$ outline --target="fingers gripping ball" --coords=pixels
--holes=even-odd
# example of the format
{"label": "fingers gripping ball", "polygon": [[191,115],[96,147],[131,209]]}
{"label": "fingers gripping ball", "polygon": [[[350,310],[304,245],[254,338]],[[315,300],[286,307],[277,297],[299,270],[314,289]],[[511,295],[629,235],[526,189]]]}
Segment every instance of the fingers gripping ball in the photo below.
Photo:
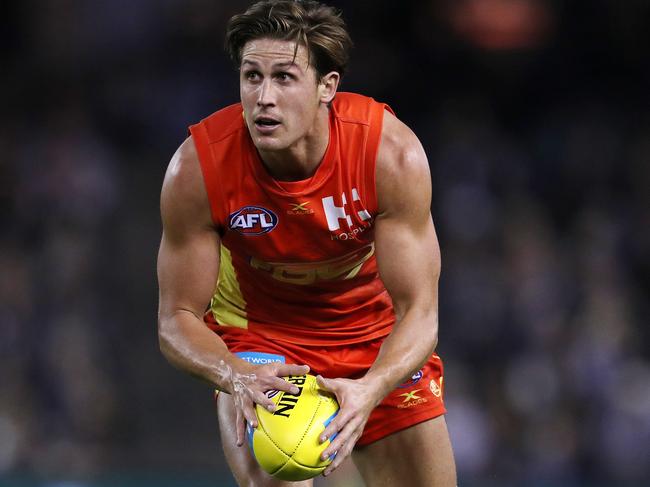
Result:
{"label": "fingers gripping ball", "polygon": [[318,437],[339,411],[339,406],[334,396],[318,387],[315,376],[307,375],[285,377],[286,380],[296,385],[300,390],[297,395],[279,391],[269,391],[266,395],[276,403],[276,410],[272,413],[257,404],[256,411],[258,419],[258,428],[253,428],[247,424],[247,434],[249,446],[256,460],[265,471],[279,479],[293,481],[305,480],[319,475],[331,462],[331,458],[324,461],[320,459],[320,455],[329,444],[329,440],[321,444]]}

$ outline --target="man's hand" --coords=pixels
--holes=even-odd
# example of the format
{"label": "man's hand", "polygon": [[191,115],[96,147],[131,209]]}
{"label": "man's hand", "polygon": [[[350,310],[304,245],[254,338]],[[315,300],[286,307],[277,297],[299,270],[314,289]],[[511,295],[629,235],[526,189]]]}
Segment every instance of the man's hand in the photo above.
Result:
{"label": "man's hand", "polygon": [[236,413],[236,424],[237,446],[243,446],[245,437],[245,422],[249,423],[253,428],[257,427],[257,417],[255,411],[255,404],[259,404],[271,412],[275,410],[275,403],[265,395],[268,390],[276,390],[289,392],[297,395],[299,391],[295,385],[288,382],[280,377],[292,375],[303,375],[309,372],[309,367],[305,365],[297,365],[276,363],[261,365],[251,365],[246,370],[238,371],[229,366],[222,361],[222,367],[226,366],[228,388],[233,397]]}
{"label": "man's hand", "polygon": [[333,472],[351,453],[357,441],[360,437],[371,412],[380,402],[383,396],[373,384],[363,379],[326,379],[319,375],[316,380],[320,388],[336,395],[340,408],[339,412],[322,433],[320,439],[321,443],[328,439],[334,438],[320,457],[324,460],[334,454],[337,454],[332,462],[322,474],[326,476]]}

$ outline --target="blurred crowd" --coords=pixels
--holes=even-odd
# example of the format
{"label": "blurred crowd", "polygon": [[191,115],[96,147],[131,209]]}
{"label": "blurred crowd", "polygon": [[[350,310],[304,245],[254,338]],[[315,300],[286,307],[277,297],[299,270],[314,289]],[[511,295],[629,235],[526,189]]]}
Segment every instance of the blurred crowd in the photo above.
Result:
{"label": "blurred crowd", "polygon": [[[650,58],[649,3],[642,0],[403,0],[331,1],[343,10],[355,43],[350,70],[341,87],[386,101],[419,136],[429,156],[434,190],[432,210],[442,248],[443,268],[440,290],[440,353],[444,359],[448,420],[462,485],[647,485],[650,481],[647,447],[650,443]],[[227,484],[228,473],[220,452],[208,388],[169,368],[157,349],[155,260],[160,233],[158,195],[167,162],[186,134],[186,127],[238,98],[237,74],[222,49],[226,20],[249,5],[245,1],[173,0],[30,0],[2,5],[0,99],[0,478],[94,478],[110,471],[151,470],[204,470]]]}

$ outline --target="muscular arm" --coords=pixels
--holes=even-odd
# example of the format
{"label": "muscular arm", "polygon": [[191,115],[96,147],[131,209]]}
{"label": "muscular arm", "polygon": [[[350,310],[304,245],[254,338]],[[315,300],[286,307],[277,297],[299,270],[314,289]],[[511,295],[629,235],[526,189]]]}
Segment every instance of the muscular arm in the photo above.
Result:
{"label": "muscular arm", "polygon": [[440,257],[438,244],[430,213],[431,188],[428,162],[420,143],[413,133],[390,113],[386,112],[376,170],[376,181],[379,209],[375,224],[375,240],[377,260],[381,277],[393,300],[397,321],[391,333],[384,341],[375,361],[365,376],[357,380],[318,378],[320,386],[335,393],[341,405],[340,414],[325,428],[320,441],[336,436],[322,454],[322,459],[338,452],[333,462],[323,473],[328,476],[350,454],[372,410],[397,386],[409,377],[429,359],[437,343],[437,286],[440,269]]}
{"label": "muscular arm", "polygon": [[382,393],[379,400],[414,373],[429,359],[437,343],[438,319],[438,280],[440,272],[440,251],[430,212],[431,186],[428,162],[422,146],[410,129],[390,114],[386,113],[380,149],[377,161],[376,177],[379,211],[375,226],[377,259],[381,277],[393,300],[397,321],[392,333],[387,337],[374,364],[366,375],[367,380],[376,381]]}
{"label": "muscular arm", "polygon": [[284,380],[280,376],[304,374],[309,367],[286,364],[270,364],[255,366],[244,361],[229,352],[224,342],[204,324],[202,318],[218,279],[220,239],[212,223],[209,204],[194,143],[189,137],[180,147],[170,162],[162,189],[161,206],[163,234],[158,257],[159,303],[158,330],[161,351],[173,365],[209,382],[219,389],[232,394],[236,412],[237,445],[242,446],[244,437],[244,419],[256,428],[257,420],[254,410],[255,402],[273,411],[275,405],[264,393],[271,389],[298,392],[297,387]]}
{"label": "muscular arm", "polygon": [[180,147],[170,162],[164,181],[161,198],[161,211],[163,226],[163,233],[158,258],[159,302],[158,325],[160,347],[163,354],[173,365],[213,384],[219,389],[228,391],[227,369],[234,359],[220,338],[204,325],[202,317],[214,289],[218,277],[220,239],[212,224],[207,197],[193,140],[189,137]]}

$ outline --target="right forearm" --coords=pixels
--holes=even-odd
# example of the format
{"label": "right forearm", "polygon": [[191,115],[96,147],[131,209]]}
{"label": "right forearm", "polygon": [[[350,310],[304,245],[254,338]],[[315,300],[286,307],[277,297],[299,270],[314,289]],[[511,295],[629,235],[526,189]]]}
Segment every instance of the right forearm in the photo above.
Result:
{"label": "right forearm", "polygon": [[159,339],[161,351],[172,365],[212,384],[218,389],[230,393],[232,373],[234,368],[240,366],[242,361],[229,352],[225,344],[218,335],[213,332],[195,315],[188,311],[179,310],[168,316],[160,318],[159,327]]}

